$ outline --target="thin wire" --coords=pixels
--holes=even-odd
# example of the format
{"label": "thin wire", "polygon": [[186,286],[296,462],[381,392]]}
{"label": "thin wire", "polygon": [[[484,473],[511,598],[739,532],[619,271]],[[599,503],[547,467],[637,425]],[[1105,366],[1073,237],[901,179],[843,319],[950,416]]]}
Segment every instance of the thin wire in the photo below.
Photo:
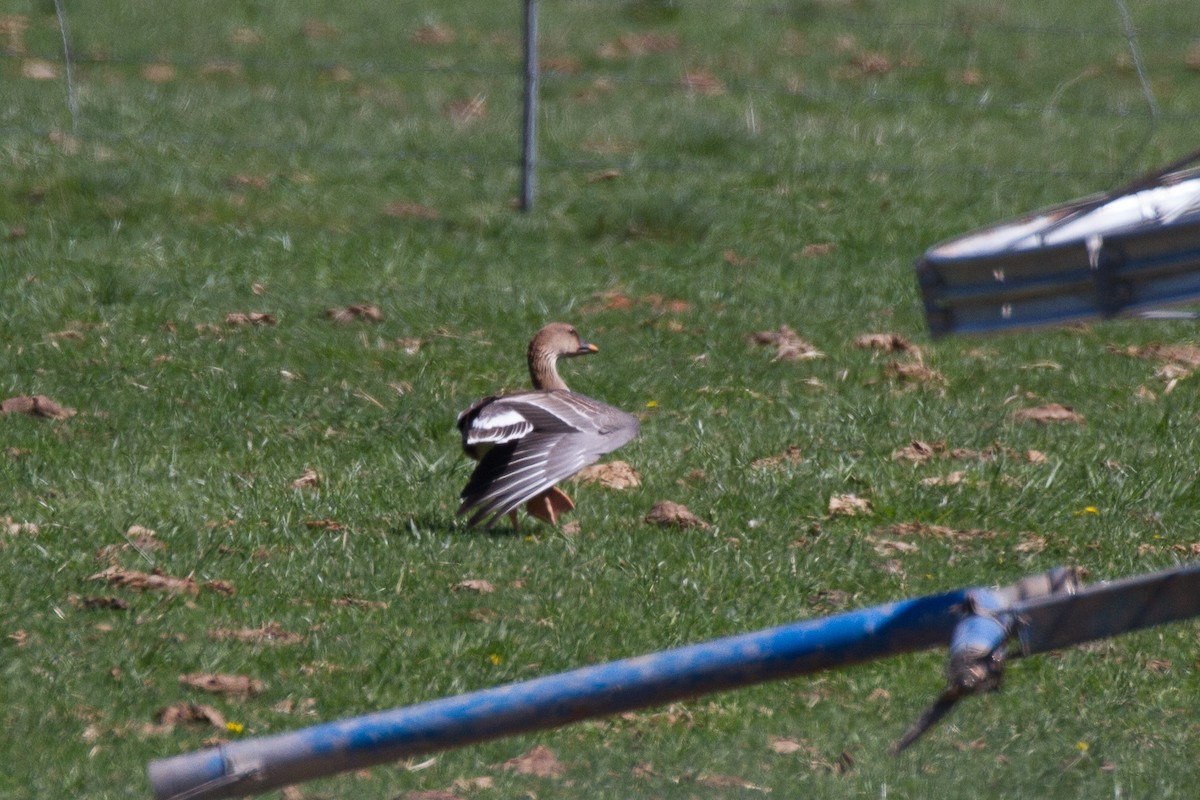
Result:
{"label": "thin wire", "polygon": [[62,39],[67,89],[67,100],[69,112],[71,116],[71,126],[73,135],[78,133],[79,121],[79,108],[75,85],[72,54],[70,50],[65,11],[61,0],[54,0],[55,9]]}
{"label": "thin wire", "polygon": [[1124,0],[1114,0],[1121,15],[1125,36],[1140,84],[1149,110],[1150,124],[1139,146],[1132,151],[1125,164],[1125,171],[1129,169],[1143,154],[1157,130],[1160,113],[1138,46],[1137,35],[1130,13]]}

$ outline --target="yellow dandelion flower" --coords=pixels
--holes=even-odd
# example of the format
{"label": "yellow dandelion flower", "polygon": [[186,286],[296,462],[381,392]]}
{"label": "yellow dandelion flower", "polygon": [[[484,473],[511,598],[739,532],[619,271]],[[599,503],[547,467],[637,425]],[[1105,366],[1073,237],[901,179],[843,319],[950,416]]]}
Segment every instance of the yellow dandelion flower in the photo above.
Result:
{"label": "yellow dandelion flower", "polygon": [[1094,515],[1098,515],[1101,513],[1097,507],[1090,505],[1079,511],[1075,512],[1076,516]]}
{"label": "yellow dandelion flower", "polygon": [[494,653],[489,655],[489,660],[494,666],[498,666],[502,663],[502,659],[500,655]]}
{"label": "yellow dandelion flower", "polygon": [[225,725],[228,731],[237,734],[241,734],[244,730],[244,725],[241,723],[233,721],[227,721]]}
{"label": "yellow dandelion flower", "polygon": [[1089,747],[1088,743],[1083,741],[1078,741],[1075,746],[1077,750],[1083,753],[1088,751]]}

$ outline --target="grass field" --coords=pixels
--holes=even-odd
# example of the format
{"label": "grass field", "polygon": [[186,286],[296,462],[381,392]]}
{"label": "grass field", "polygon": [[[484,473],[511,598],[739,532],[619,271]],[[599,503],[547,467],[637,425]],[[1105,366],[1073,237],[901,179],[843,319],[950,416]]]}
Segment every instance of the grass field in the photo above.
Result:
{"label": "grass field", "polygon": [[[68,4],[79,115],[71,120],[53,3],[17,2],[0,12],[0,398],[43,394],[77,413],[58,421],[0,414],[0,798],[146,797],[145,763],[216,741],[274,732],[857,607],[1075,564],[1101,580],[1186,562],[1200,549],[1194,324],[1124,321],[982,339],[928,340],[910,265],[932,243],[996,220],[1106,188],[1193,148],[1200,93],[1193,3],[1170,0],[1132,9],[1159,117],[1151,119],[1114,4],[798,2],[764,3],[542,3],[542,167],[534,213],[515,213],[520,5],[468,2],[156,4],[128,1],[94,9]],[[960,797],[1192,797],[1200,780],[1197,625],[1187,622],[1016,664],[1001,692],[969,702],[907,755],[893,759],[886,749],[942,687],[942,652],[909,656],[467,748],[296,787],[295,798]],[[569,528],[467,530],[453,514],[471,463],[460,454],[453,417],[479,395],[526,386],[524,348],[532,331],[555,319],[572,321],[602,352],[563,369],[572,388],[642,415],[642,436],[616,455],[641,473],[639,488],[568,487],[578,504]],[[749,337],[787,324],[824,357],[785,362]],[[686,504],[709,528],[665,531],[642,521],[657,500]],[[179,681],[200,672],[261,681],[249,696],[208,693]],[[534,776],[503,766],[540,743],[555,753],[561,774]],[[1083,423],[1042,425],[1015,420],[1012,412],[1049,403],[1073,407]],[[179,702],[208,705],[220,718],[166,725],[159,714]],[[857,347],[859,335],[900,334],[919,354]],[[154,574],[176,591],[138,590],[97,576]],[[373,303],[383,319],[335,323],[326,311]],[[859,516],[830,514],[829,499],[852,493],[871,503]],[[938,451],[920,462],[902,456],[915,439]],[[1175,360],[1151,357],[1150,343],[1179,345]],[[928,369],[898,378],[895,362]],[[230,313],[270,315],[237,325]]]}

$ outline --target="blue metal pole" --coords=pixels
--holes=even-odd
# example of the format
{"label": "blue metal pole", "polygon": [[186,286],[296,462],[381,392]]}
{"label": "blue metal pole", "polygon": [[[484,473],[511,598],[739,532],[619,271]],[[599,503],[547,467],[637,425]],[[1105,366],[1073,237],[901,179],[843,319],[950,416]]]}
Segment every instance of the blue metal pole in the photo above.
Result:
{"label": "blue metal pole", "polygon": [[517,733],[559,726],[581,719],[655,705],[722,690],[844,666],[886,656],[946,645],[959,618],[958,609],[967,597],[967,590],[917,598],[599,665],[262,738],[246,740],[152,762],[147,772],[157,800],[196,800],[253,794],[299,781]]}

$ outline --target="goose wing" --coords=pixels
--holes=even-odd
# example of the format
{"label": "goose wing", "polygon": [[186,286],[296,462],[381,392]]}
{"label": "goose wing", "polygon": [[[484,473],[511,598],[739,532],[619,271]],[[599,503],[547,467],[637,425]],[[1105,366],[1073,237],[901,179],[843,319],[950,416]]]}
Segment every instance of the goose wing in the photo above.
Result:
{"label": "goose wing", "polygon": [[636,418],[618,409],[571,391],[526,392],[480,401],[458,417],[464,450],[480,460],[461,496],[460,514],[475,510],[467,524],[474,525],[486,519],[488,528],[504,515],[635,437],[640,427]]}

